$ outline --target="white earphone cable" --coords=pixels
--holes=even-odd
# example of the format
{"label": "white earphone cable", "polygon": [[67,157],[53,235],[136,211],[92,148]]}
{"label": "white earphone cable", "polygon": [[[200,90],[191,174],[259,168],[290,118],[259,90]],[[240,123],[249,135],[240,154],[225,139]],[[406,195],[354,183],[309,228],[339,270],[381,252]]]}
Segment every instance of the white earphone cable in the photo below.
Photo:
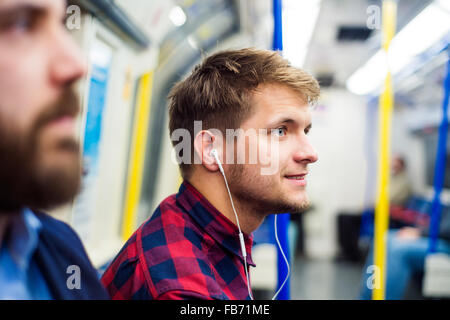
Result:
{"label": "white earphone cable", "polygon": [[282,249],[281,245],[279,241],[277,230],[277,215],[275,215],[274,220],[274,229],[275,237],[278,247],[279,248],[281,252],[287,267],[288,271],[288,272],[285,279],[280,287],[273,297],[272,300],[275,300],[287,281],[290,275],[290,268],[289,263]]}
{"label": "white earphone cable", "polygon": [[241,230],[239,221],[237,213],[235,209],[230,190],[227,181],[225,174],[221,165],[219,163],[219,168],[223,176],[231,203],[233,211],[234,212],[239,232],[240,243],[244,261],[244,265],[246,277],[248,292],[251,299],[252,300],[254,300],[250,287],[250,283],[248,270],[247,261],[246,257],[247,257],[245,246],[245,243],[242,231]]}
{"label": "white earphone cable", "polygon": [[[222,166],[217,154],[217,152],[214,148],[211,153],[215,159],[219,167],[219,169],[224,178],[225,183],[226,187],[231,203],[233,211],[234,212],[239,232],[239,237],[241,248],[242,253],[244,260],[244,264],[247,283],[248,292],[251,300],[254,300],[250,287],[250,283],[247,262],[246,258],[247,256],[243,234],[241,230],[239,221],[238,217],[231,194],[225,174]],[[275,237],[278,247],[281,252],[288,269],[288,273],[285,279],[280,287],[271,300],[275,300],[287,281],[290,275],[290,268],[289,263],[283,251],[280,243],[278,238],[277,229],[277,215],[275,215],[274,220],[274,227]]]}

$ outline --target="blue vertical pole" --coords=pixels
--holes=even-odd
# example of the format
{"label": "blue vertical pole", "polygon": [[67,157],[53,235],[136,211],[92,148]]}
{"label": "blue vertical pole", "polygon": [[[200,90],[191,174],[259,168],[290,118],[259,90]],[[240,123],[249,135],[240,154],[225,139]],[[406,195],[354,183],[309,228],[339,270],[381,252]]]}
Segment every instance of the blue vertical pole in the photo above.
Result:
{"label": "blue vertical pole", "polygon": [[282,35],[282,1],[280,0],[273,0],[273,8],[274,24],[273,43],[272,48],[274,51],[278,51],[282,52],[283,48]]}
{"label": "blue vertical pole", "polygon": [[[430,238],[428,252],[432,253],[436,252],[437,244],[439,233],[439,229],[442,207],[440,199],[440,195],[442,191],[445,177],[446,155],[447,138],[449,122],[448,115],[448,109],[450,89],[450,56],[447,62],[447,74],[444,83],[444,96],[442,106],[442,120],[439,128],[438,145],[435,164],[434,181],[434,196],[432,204],[430,230]],[[447,54],[450,55],[450,51],[450,47],[447,47]]]}
{"label": "blue vertical pole", "polygon": [[[290,213],[285,213],[283,214],[278,214],[277,219],[277,232],[280,244],[281,247],[287,259],[288,263],[290,263],[290,257],[288,235],[288,229],[290,218]],[[277,245],[277,266],[278,270],[277,283],[277,291],[285,280],[288,273],[288,269],[285,261],[279,247]],[[290,279],[288,279],[282,289],[278,295],[277,300],[290,300]]]}
{"label": "blue vertical pole", "polygon": [[[283,49],[282,36],[282,0],[273,0],[274,29],[273,38],[273,50],[281,53]],[[277,232],[281,247],[290,264],[290,259],[288,235],[288,229],[290,218],[290,214],[286,213],[287,214],[279,214],[277,218]],[[277,252],[278,282],[277,290],[283,283],[288,273],[288,269],[284,259],[280,250],[277,245]],[[280,292],[278,296],[279,300],[290,300],[290,282],[288,278],[282,290]]]}

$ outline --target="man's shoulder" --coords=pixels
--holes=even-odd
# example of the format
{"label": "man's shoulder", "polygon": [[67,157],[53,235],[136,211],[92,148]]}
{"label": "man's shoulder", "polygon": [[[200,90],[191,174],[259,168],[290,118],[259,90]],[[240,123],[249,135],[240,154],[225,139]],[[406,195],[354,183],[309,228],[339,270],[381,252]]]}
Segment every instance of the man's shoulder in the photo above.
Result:
{"label": "man's shoulder", "polygon": [[185,233],[186,229],[194,229],[196,233],[201,233],[201,231],[193,220],[183,207],[178,204],[174,195],[162,201],[153,214],[140,228],[140,238],[142,242],[144,251],[153,247],[164,245],[181,240],[185,237]]}
{"label": "man's shoulder", "polygon": [[81,240],[75,231],[68,224],[45,213],[39,212],[33,212],[41,223],[41,229],[39,235],[40,241],[38,247],[38,251],[42,253],[43,250],[53,255],[57,254],[60,262],[65,260],[80,263],[85,263],[87,268],[88,266],[91,271],[95,271],[87,254]]}
{"label": "man's shoulder", "polygon": [[51,216],[47,214],[42,212],[34,211],[34,215],[38,218],[42,225],[42,229],[41,232],[46,236],[53,238],[58,241],[62,241],[61,243],[65,243],[69,242],[73,244],[79,245],[82,247],[81,241],[75,231],[66,223]]}
{"label": "man's shoulder", "polygon": [[140,226],[127,242],[106,272],[102,281],[111,290],[120,294],[129,298],[135,294],[135,290],[142,287],[142,282],[145,282],[146,289],[155,300],[170,291],[184,290],[189,289],[206,296],[220,296],[220,290],[216,287],[212,270],[203,246],[204,235],[186,211],[176,203],[175,195],[165,199],[158,207],[150,218]]}
{"label": "man's shoulder", "polygon": [[112,265],[117,265],[126,263],[129,264],[137,261],[149,247],[149,243],[154,243],[153,246],[158,246],[163,244],[164,233],[164,229],[167,224],[179,222],[183,219],[181,209],[179,209],[175,203],[174,195],[172,195],[163,200],[150,217],[146,221],[142,223],[128,239],[114,259]]}
{"label": "man's shoulder", "polygon": [[[40,270],[52,291],[56,299],[108,299],[106,292],[99,282],[97,272],[92,265],[88,256],[80,239],[76,233],[69,225],[46,214],[41,212],[33,212],[41,224],[41,229],[39,235],[39,243],[36,251],[35,258]],[[83,273],[83,284],[81,290],[70,290],[66,285],[68,266],[77,266],[79,271]]]}

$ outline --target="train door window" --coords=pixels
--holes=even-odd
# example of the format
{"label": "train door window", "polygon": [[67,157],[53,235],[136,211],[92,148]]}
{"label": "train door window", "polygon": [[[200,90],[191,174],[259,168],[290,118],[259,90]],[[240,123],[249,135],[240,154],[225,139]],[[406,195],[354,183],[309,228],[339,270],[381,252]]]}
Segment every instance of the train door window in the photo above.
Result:
{"label": "train door window", "polygon": [[83,168],[83,173],[82,190],[75,204],[73,219],[73,224],[82,239],[88,242],[91,236],[92,222],[96,207],[95,203],[98,196],[99,173],[100,157],[100,149],[102,133],[102,126],[106,101],[110,71],[113,54],[113,49],[100,39],[95,38],[90,49],[89,60],[90,67],[89,92],[87,96],[87,104],[84,129],[84,134],[82,154]]}

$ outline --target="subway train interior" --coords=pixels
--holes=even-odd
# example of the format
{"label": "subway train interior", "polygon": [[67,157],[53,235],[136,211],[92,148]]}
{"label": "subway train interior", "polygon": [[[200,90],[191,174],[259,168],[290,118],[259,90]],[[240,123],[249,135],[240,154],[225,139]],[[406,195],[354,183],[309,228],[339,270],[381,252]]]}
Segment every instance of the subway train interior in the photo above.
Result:
{"label": "subway train interior", "polygon": [[253,234],[252,258],[257,267],[250,267],[251,290],[255,299],[269,299],[280,289],[278,298],[288,300],[429,299],[450,299],[450,143],[448,139],[448,105],[450,81],[450,0],[82,0],[68,0],[64,25],[70,36],[81,50],[87,65],[87,73],[75,86],[82,106],[76,124],[82,167],[81,191],[68,203],[52,209],[47,213],[71,226],[79,236],[91,262],[101,276],[136,229],[148,220],[162,201],[179,190],[183,180],[176,160],[169,130],[168,94],[176,83],[185,79],[206,57],[225,50],[252,48],[276,51],[292,65],[311,74],[320,83],[320,97],[311,109],[312,129],[307,138],[318,154],[318,160],[309,165],[307,192],[311,204],[300,213],[278,214],[278,233],[274,232],[274,215],[269,215]]}

